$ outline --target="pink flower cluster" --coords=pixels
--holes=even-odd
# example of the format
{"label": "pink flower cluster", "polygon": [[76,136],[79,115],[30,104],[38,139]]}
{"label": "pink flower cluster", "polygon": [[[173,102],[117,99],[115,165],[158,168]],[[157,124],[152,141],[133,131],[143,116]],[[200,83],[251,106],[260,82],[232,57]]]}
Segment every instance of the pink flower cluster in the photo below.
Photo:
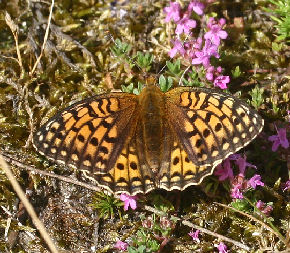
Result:
{"label": "pink flower cluster", "polygon": [[[252,177],[250,179],[246,179],[245,176],[245,172],[247,167],[251,167],[256,169],[256,166],[251,164],[246,161],[246,157],[245,156],[243,157],[239,154],[233,154],[222,163],[218,165],[216,171],[215,169],[214,175],[219,176],[219,180],[222,181],[229,179],[231,183],[232,186],[231,191],[231,197],[234,199],[242,199],[244,198],[243,193],[250,189],[256,189],[257,186],[264,186],[264,184],[261,180],[261,176],[257,174],[256,174]],[[231,166],[231,161],[234,161],[237,166],[238,166],[239,170],[239,174],[236,176],[234,176],[233,170]]]}
{"label": "pink flower cluster", "polygon": [[[219,58],[218,48],[222,40],[227,38],[227,32],[223,30],[225,23],[225,19],[221,19],[217,21],[213,18],[209,18],[207,25],[207,31],[203,37],[193,38],[191,33],[191,29],[196,27],[197,23],[196,21],[190,18],[192,11],[201,16],[205,8],[204,4],[197,1],[191,1],[184,13],[181,9],[179,2],[171,2],[169,7],[163,8],[166,15],[165,22],[170,22],[172,19],[177,25],[175,32],[177,36],[177,39],[173,40],[173,48],[169,51],[169,55],[172,59],[178,53],[194,65],[202,65],[206,70],[206,80],[213,82],[214,86],[219,87],[222,89],[226,89],[230,80],[229,76],[225,76],[221,75],[222,69],[220,66],[216,68],[210,64],[211,57]],[[184,43],[179,38],[182,33],[192,38]]]}

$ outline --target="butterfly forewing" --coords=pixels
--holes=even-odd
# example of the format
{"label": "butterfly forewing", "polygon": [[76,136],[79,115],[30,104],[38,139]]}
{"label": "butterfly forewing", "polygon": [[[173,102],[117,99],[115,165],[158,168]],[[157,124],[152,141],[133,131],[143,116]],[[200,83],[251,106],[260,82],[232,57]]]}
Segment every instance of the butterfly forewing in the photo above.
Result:
{"label": "butterfly forewing", "polygon": [[217,92],[211,89],[199,88],[179,87],[166,93],[167,99],[166,105],[168,114],[168,119],[171,126],[177,135],[180,142],[183,146],[191,161],[198,166],[215,166],[231,154],[236,152],[247,144],[259,134],[263,127],[263,119],[252,109],[245,103],[234,97],[223,92]]}
{"label": "butterfly forewing", "polygon": [[128,140],[132,132],[136,126],[136,118],[138,114],[136,110],[137,103],[136,96],[132,94],[111,93],[110,95],[104,95],[93,97],[75,104],[67,108],[49,120],[37,133],[34,138],[34,145],[41,153],[54,160],[68,164],[80,169],[96,173],[105,173],[113,167],[123,147]]}

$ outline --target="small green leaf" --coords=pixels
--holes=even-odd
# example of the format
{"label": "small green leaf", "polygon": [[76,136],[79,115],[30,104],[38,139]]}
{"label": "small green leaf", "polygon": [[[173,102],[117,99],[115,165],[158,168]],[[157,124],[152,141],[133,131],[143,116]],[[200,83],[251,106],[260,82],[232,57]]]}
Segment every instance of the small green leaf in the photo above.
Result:
{"label": "small green leaf", "polygon": [[137,52],[137,58],[136,56],[137,65],[141,68],[143,72],[148,72],[150,70],[152,62],[153,62],[153,55],[152,55],[148,53],[147,52],[144,56],[144,54],[140,52]]}
{"label": "small green leaf", "polygon": [[162,74],[159,78],[159,85],[162,92],[167,92],[173,85],[173,79],[170,77],[169,77],[166,79]]}
{"label": "small green leaf", "polygon": [[138,87],[133,89],[133,93],[132,91],[133,94],[138,95],[140,94],[144,86],[145,85],[139,82],[138,83]]}
{"label": "small green leaf", "polygon": [[247,201],[243,199],[237,199],[236,201],[231,203],[232,207],[233,207],[238,210],[241,211],[247,211],[249,208],[249,206]]}
{"label": "small green leaf", "polygon": [[279,111],[279,107],[276,105],[278,104],[272,103],[272,106],[274,114],[277,115]]}
{"label": "small green leaf", "polygon": [[130,50],[131,50],[131,46],[130,45],[126,43],[122,43],[119,39],[116,39],[115,42],[115,47],[114,45],[111,49],[111,52],[117,57],[123,57],[129,54]]}
{"label": "small green leaf", "polygon": [[126,93],[133,93],[134,86],[133,83],[131,83],[127,86],[121,85],[121,90]]}
{"label": "small green leaf", "polygon": [[177,60],[173,63],[169,62],[171,61],[166,61],[166,64],[168,68],[169,72],[175,76],[180,76],[182,73],[180,63],[181,65],[180,60]]}
{"label": "small green leaf", "polygon": [[110,48],[111,51],[115,57],[128,64],[130,69],[134,67],[135,64],[134,64],[132,59],[130,58],[129,53],[131,50],[131,45],[127,44],[128,43],[123,43],[118,39],[116,39],[115,44],[114,46]]}
{"label": "small green leaf", "polygon": [[274,42],[272,44],[272,50],[278,52],[280,52],[282,50],[283,44],[284,43],[280,43]]}
{"label": "small green leaf", "polygon": [[138,87],[136,88],[134,88],[134,84],[132,83],[131,83],[127,86],[121,85],[121,90],[126,93],[132,93],[136,95],[139,95],[141,92],[144,86],[145,85],[139,82],[138,83]]}
{"label": "small green leaf", "polygon": [[232,74],[234,78],[236,78],[240,76],[241,74],[240,67],[238,66],[236,66],[234,70],[231,71]]}
{"label": "small green leaf", "polygon": [[171,202],[170,202],[164,198],[160,195],[153,195],[151,201],[155,208],[166,213],[168,213],[170,211],[174,211],[174,207]]}
{"label": "small green leaf", "polygon": [[264,89],[262,88],[260,88],[257,86],[248,93],[250,94],[252,98],[251,101],[248,101],[251,105],[255,107],[255,109],[257,109],[261,106],[264,101],[263,95]]}
{"label": "small green leaf", "polygon": [[205,85],[205,83],[201,82],[200,81],[198,73],[193,69],[192,71],[187,73],[188,75],[188,79],[182,78],[182,82],[184,86],[199,87],[204,87]]}
{"label": "small green leaf", "polygon": [[115,212],[116,210],[119,214],[120,216],[120,207],[122,207],[124,203],[118,199],[113,196],[107,195],[105,193],[101,192],[96,192],[94,197],[93,198],[93,202],[89,205],[98,210],[99,214],[100,217],[105,219],[111,217],[109,218],[113,218],[114,214],[117,212]]}

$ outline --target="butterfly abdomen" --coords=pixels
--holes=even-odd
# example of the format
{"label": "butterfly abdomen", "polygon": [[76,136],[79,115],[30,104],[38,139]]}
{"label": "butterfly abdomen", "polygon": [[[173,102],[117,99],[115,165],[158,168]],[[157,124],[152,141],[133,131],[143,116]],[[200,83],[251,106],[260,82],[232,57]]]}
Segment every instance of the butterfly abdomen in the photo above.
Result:
{"label": "butterfly abdomen", "polygon": [[144,89],[140,95],[139,99],[140,111],[140,122],[139,131],[142,136],[145,158],[146,161],[151,169],[159,169],[161,161],[160,154],[163,149],[164,141],[163,143],[164,135],[164,129],[165,119],[164,110],[165,98],[163,93],[155,86],[149,86]]}

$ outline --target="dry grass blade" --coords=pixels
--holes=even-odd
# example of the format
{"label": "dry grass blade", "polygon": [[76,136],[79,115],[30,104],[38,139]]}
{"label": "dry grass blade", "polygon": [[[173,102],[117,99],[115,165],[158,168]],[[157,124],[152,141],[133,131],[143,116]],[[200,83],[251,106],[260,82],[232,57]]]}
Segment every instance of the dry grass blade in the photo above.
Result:
{"label": "dry grass blade", "polygon": [[15,24],[11,18],[11,17],[8,12],[5,12],[5,21],[6,23],[9,27],[14,37],[15,42],[16,46],[17,53],[18,59],[17,61],[20,67],[21,73],[21,77],[24,73],[24,70],[21,56],[19,46],[18,39],[18,35],[19,29],[17,25]]}
{"label": "dry grass blade", "polygon": [[48,19],[48,21],[45,34],[44,39],[41,50],[41,52],[34,65],[32,70],[30,74],[32,76],[34,73],[39,62],[42,57],[45,46],[48,38],[50,25],[52,16],[52,12],[54,5],[54,0],[51,1],[50,11]]}
{"label": "dry grass blade", "polygon": [[0,165],[6,174],[12,186],[22,202],[31,218],[35,226],[36,226],[47,245],[52,253],[58,253],[58,251],[52,240],[46,230],[43,224],[38,217],[29,201],[25,195],[19,184],[16,180],[11,170],[8,165],[4,160],[2,156],[0,154]]}

